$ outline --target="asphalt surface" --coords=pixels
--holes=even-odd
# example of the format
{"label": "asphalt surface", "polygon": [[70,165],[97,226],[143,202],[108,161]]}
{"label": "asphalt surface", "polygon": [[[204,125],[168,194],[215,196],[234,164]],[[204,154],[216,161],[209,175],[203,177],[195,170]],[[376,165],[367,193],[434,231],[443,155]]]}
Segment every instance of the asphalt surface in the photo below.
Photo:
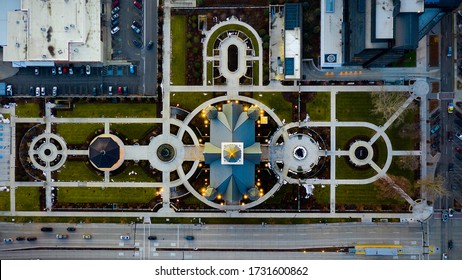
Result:
{"label": "asphalt surface", "polygon": [[[453,13],[449,13],[441,19],[441,49],[440,53],[441,81],[441,92],[454,92],[454,65],[453,61],[454,57],[453,34],[453,23],[452,25]],[[450,46],[452,49],[452,55],[448,57],[448,49]]]}
{"label": "asphalt surface", "polygon": [[[19,236],[34,236],[39,239],[33,242],[23,241],[15,241],[11,244],[2,243],[0,247],[0,259],[29,259],[33,258],[48,259],[192,259],[234,259],[238,257],[244,257],[264,259],[289,259],[293,258],[310,259],[348,259],[394,259],[390,256],[360,256],[343,252],[330,252],[324,255],[323,248],[334,247],[350,247],[356,244],[399,244],[405,246],[419,246],[423,245],[421,224],[414,223],[363,223],[296,225],[229,225],[137,224],[122,225],[112,224],[53,224],[54,231],[51,233],[39,231],[43,224],[21,224],[3,223],[0,238],[15,238]],[[420,259],[422,255],[401,255],[399,259]],[[56,238],[57,233],[70,235],[68,239],[61,240]],[[67,226],[75,226],[78,230],[70,233],[65,231]],[[120,240],[120,235],[130,234],[131,240]],[[87,240],[82,238],[82,234],[91,234],[93,239]],[[150,235],[156,236],[157,240],[153,241],[147,240]],[[189,235],[194,236],[194,240],[190,241],[184,238]]]}

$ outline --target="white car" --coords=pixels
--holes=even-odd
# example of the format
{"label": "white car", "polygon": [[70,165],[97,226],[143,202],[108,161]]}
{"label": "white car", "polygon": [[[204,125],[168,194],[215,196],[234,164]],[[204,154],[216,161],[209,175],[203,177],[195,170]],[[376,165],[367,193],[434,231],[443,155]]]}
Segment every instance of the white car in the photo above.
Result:
{"label": "white car", "polygon": [[52,92],[52,96],[57,96],[57,86],[53,86]]}
{"label": "white car", "polygon": [[46,87],[41,87],[41,95],[44,96],[46,95],[45,88]]}
{"label": "white car", "polygon": [[129,240],[130,238],[130,236],[128,235],[121,235],[120,238],[122,240]]}
{"label": "white car", "polygon": [[120,28],[121,27],[117,26],[115,27],[111,30],[111,34],[113,35],[117,33],[120,29]]}
{"label": "white car", "polygon": [[462,135],[459,131],[459,133],[456,133],[455,135],[458,139],[462,141]]}
{"label": "white car", "polygon": [[13,95],[12,86],[13,85],[7,85],[6,89],[7,95],[11,95],[9,96]]}
{"label": "white car", "polygon": [[35,95],[38,96],[40,96],[40,87],[36,87],[35,91]]}

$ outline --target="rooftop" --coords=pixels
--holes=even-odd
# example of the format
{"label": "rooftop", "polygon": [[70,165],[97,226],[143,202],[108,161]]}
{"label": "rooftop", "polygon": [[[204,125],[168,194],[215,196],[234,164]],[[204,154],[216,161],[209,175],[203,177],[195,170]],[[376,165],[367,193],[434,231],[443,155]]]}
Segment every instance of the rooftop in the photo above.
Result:
{"label": "rooftop", "polygon": [[343,0],[321,0],[321,46],[320,50],[321,62],[321,67],[340,67],[343,60],[342,50],[343,44],[342,34],[343,14]]}
{"label": "rooftop", "polygon": [[22,0],[20,11],[13,11],[8,13],[8,44],[5,48],[4,61],[56,61],[97,62],[102,61],[102,54],[103,50],[101,38],[101,27],[100,20],[101,6],[99,0],[50,0],[46,1]]}

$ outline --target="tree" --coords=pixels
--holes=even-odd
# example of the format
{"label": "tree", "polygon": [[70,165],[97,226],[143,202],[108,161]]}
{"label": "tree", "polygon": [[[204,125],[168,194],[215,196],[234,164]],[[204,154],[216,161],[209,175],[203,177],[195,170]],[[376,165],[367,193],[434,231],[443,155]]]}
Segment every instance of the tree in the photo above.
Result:
{"label": "tree", "polygon": [[419,123],[412,122],[414,123],[405,123],[399,131],[399,133],[400,137],[405,138],[409,138],[413,140],[416,140],[420,138],[420,127]]}
{"label": "tree", "polygon": [[413,201],[412,200],[407,193],[410,191],[410,187],[411,185],[409,181],[405,178],[391,175],[387,175],[374,182],[374,185],[378,187],[378,191],[377,196],[380,197],[385,197],[395,199],[404,199],[409,202]]}
{"label": "tree", "polygon": [[412,171],[417,171],[420,166],[420,158],[417,156],[402,156],[401,158],[400,156],[398,161],[402,167],[403,168],[408,169]]}
{"label": "tree", "polygon": [[[385,122],[392,117],[395,112],[397,111],[407,98],[406,94],[399,92],[380,92],[372,95],[372,102],[373,108],[370,110],[375,114],[381,116]],[[404,117],[404,114],[400,114],[394,123],[397,124],[403,121]]]}
{"label": "tree", "polygon": [[421,193],[425,193],[427,198],[431,198],[435,199],[450,194],[450,192],[446,189],[444,184],[446,180],[441,176],[439,175],[433,178],[429,177],[417,181],[417,185],[421,188]]}

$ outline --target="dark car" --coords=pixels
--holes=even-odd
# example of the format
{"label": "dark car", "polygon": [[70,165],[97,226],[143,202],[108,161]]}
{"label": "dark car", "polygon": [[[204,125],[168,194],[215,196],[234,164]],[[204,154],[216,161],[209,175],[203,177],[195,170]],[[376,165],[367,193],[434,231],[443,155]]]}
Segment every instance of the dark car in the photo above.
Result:
{"label": "dark car", "polygon": [[37,237],[27,237],[27,241],[36,241],[37,239]]}
{"label": "dark car", "polygon": [[185,239],[189,241],[190,241],[194,240],[194,236],[188,235],[189,236],[185,236]]}
{"label": "dark car", "polygon": [[452,131],[448,131],[447,133],[448,141],[451,142],[453,141],[453,132]]}
{"label": "dark car", "polygon": [[434,149],[437,149],[440,143],[440,141],[437,141],[432,144],[431,143],[431,147]]}
{"label": "dark car", "polygon": [[42,227],[41,230],[43,232],[52,232],[53,230],[53,228],[51,227]]}
{"label": "dark car", "polygon": [[148,50],[152,49],[154,43],[152,42],[154,41],[149,41],[148,45],[147,43],[147,48]]}
{"label": "dark car", "polygon": [[74,227],[67,227],[67,231],[70,232],[75,232],[76,230],[76,228]]}
{"label": "dark car", "polygon": [[81,76],[85,75],[85,67],[83,64],[80,68],[80,74]]}
{"label": "dark car", "polygon": [[113,21],[111,23],[111,28],[113,28],[119,25],[119,21],[117,20]]}
{"label": "dark car", "polygon": [[119,0],[114,0],[112,4],[112,9],[113,9],[119,5]]}
{"label": "dark car", "polygon": [[455,156],[458,160],[462,161],[462,155],[458,153],[456,153]]}
{"label": "dark car", "polygon": [[132,24],[136,27],[140,29],[142,28],[141,24],[136,21],[133,21]]}
{"label": "dark car", "polygon": [[26,238],[22,236],[18,237],[16,237],[16,241],[24,241]]}
{"label": "dark car", "polygon": [[454,164],[453,163],[449,163],[448,168],[448,172],[453,171],[454,171]]}
{"label": "dark car", "polygon": [[448,213],[447,209],[446,211],[445,209],[442,214],[442,220],[443,222],[447,222],[449,218]]}
{"label": "dark car", "polygon": [[141,48],[142,47],[142,43],[136,40],[133,40],[133,44],[138,48]]}
{"label": "dark car", "polygon": [[148,236],[148,240],[157,240],[157,237],[155,236]]}
{"label": "dark car", "polygon": [[457,118],[454,122],[455,124],[462,128],[462,120],[458,119]]}
{"label": "dark car", "polygon": [[453,249],[453,242],[454,241],[450,240],[448,242],[448,248],[449,250]]}

